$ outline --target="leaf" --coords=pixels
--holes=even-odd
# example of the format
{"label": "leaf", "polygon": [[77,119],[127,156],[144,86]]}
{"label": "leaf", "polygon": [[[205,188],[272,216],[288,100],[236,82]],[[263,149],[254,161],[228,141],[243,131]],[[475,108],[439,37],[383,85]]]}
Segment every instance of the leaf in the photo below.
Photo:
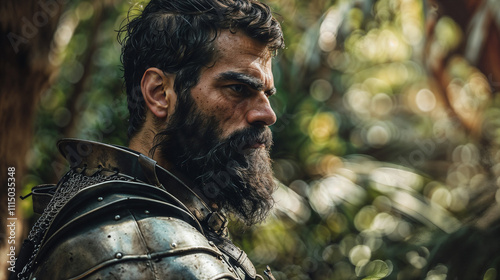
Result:
{"label": "leaf", "polygon": [[363,280],[376,280],[381,279],[387,276],[391,273],[392,270],[389,265],[385,262],[381,260],[375,260],[371,262],[359,268],[360,269],[356,271],[359,277],[363,277],[364,276]]}

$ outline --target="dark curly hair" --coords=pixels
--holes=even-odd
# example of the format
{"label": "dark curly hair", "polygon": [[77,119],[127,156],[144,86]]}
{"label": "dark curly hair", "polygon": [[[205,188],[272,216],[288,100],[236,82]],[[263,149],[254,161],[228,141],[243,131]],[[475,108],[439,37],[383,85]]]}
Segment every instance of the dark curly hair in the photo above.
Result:
{"label": "dark curly hair", "polygon": [[140,86],[143,74],[149,67],[156,67],[167,73],[176,74],[174,88],[180,102],[185,101],[190,89],[198,83],[199,78],[202,67],[211,65],[217,51],[214,42],[221,30],[242,31],[248,36],[266,44],[272,53],[285,46],[280,24],[273,16],[270,9],[267,5],[254,0],[151,0],[139,16],[132,19],[130,13],[126,22],[119,30],[119,41],[122,45],[121,59],[123,66],[125,84],[130,115],[128,133],[129,138],[133,137],[141,128],[145,120],[145,105]]}

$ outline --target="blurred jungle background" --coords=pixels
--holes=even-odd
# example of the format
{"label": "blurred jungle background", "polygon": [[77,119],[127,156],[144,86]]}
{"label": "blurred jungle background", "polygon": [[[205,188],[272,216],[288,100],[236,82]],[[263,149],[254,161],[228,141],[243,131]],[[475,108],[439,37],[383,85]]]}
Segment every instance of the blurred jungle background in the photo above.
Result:
{"label": "blurred jungle background", "polygon": [[[278,94],[270,99],[279,118],[273,129],[275,144],[272,152],[275,174],[281,185],[275,196],[277,204],[272,216],[262,225],[249,229],[235,227],[232,233],[233,240],[248,253],[260,272],[270,265],[277,279],[498,279],[500,272],[499,209],[500,134],[500,2],[493,0],[308,0],[268,0],[282,23],[287,46],[274,60],[274,73]],[[111,0],[43,1],[3,1],[0,5],[0,20],[2,33],[1,86],[1,134],[2,182],[6,182],[6,166],[16,166],[18,195],[28,194],[33,186],[44,183],[55,183],[67,168],[55,145],[59,138],[76,137],[127,146],[126,131],[128,114],[123,91],[116,31],[125,18],[130,7],[137,2]],[[17,216],[26,223],[16,231],[19,238],[24,237],[35,219],[29,198],[18,202]],[[1,233],[5,234],[6,203],[1,203]],[[3,190],[0,196],[6,202],[6,194]],[[2,234],[4,250],[7,236]]]}

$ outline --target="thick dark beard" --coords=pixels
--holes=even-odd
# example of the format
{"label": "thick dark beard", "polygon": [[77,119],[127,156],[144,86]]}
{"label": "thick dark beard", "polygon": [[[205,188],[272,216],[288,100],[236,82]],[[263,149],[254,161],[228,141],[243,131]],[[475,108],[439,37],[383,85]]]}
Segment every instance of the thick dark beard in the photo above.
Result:
{"label": "thick dark beard", "polygon": [[[161,156],[173,164],[182,172],[193,181],[206,197],[216,202],[223,210],[234,214],[242,220],[245,224],[250,225],[261,222],[266,218],[274,203],[272,194],[276,188],[272,171],[269,152],[272,145],[272,135],[269,127],[259,126],[254,126],[235,132],[225,139],[220,140],[218,135],[222,134],[217,122],[213,116],[203,116],[191,99],[186,102],[179,102],[174,114],[168,124],[166,129],[157,134],[155,138],[155,147],[153,151],[158,148]],[[250,147],[257,144],[264,144],[265,148],[261,147],[256,149]]]}

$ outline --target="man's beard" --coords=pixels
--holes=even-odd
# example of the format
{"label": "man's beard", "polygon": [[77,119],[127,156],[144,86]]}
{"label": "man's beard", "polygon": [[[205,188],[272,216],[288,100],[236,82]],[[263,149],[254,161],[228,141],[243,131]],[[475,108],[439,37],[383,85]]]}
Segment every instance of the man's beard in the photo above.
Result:
{"label": "man's beard", "polygon": [[[155,149],[159,148],[160,155],[175,166],[196,184],[195,188],[199,188],[206,197],[215,202],[225,211],[235,214],[248,226],[263,221],[274,204],[272,194],[276,187],[273,177],[269,152],[272,145],[272,136],[269,128],[262,126],[253,126],[233,133],[225,139],[218,138],[222,133],[214,116],[204,116],[197,107],[189,96],[187,102],[180,101],[166,128],[155,136]],[[264,147],[250,148],[263,143]]]}

